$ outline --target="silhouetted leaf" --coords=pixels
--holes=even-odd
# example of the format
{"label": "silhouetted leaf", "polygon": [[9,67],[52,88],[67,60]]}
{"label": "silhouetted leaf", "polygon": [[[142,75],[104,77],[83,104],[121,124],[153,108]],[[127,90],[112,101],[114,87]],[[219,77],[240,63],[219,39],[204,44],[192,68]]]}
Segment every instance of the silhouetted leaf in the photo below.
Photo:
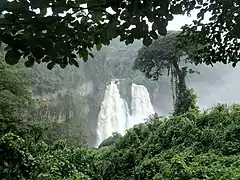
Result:
{"label": "silhouetted leaf", "polygon": [[91,53],[89,53],[90,57],[93,58],[94,58],[94,55]]}
{"label": "silhouetted leaf", "polygon": [[47,56],[45,56],[42,60],[42,62],[49,62],[50,60],[51,59]]}
{"label": "silhouetted leaf", "polygon": [[157,33],[155,31],[151,31],[150,34],[150,35],[153,39],[157,39],[158,37]]}
{"label": "silhouetted leaf", "polygon": [[10,50],[8,50],[5,56],[5,59],[6,63],[11,64],[9,65],[13,65],[17,64],[21,56],[21,53],[19,51],[12,49]]}
{"label": "silhouetted leaf", "polygon": [[76,58],[76,54],[73,54],[73,52],[70,56],[71,59]]}
{"label": "silhouetted leaf", "polygon": [[170,8],[170,12],[173,14],[182,14],[183,13],[182,9],[182,5],[180,4],[175,5],[173,7],[173,4]]}
{"label": "silhouetted leaf", "polygon": [[69,59],[69,64],[74,65],[74,66],[79,67],[79,66],[78,62],[74,59]]}
{"label": "silhouetted leaf", "polygon": [[49,62],[51,63],[48,63],[47,67],[50,71],[51,70],[54,68],[55,63],[54,62]]}
{"label": "silhouetted leaf", "polygon": [[88,59],[88,52],[84,51],[83,55],[82,58],[83,56],[83,60],[85,63]]}
{"label": "silhouetted leaf", "polygon": [[45,16],[47,12],[47,8],[40,8],[40,14],[41,16]]}
{"label": "silhouetted leaf", "polygon": [[173,15],[172,14],[168,14],[167,16],[167,20],[170,21],[174,20],[173,19]]}
{"label": "silhouetted leaf", "polygon": [[30,58],[32,59],[30,59],[24,63],[26,67],[32,67],[34,64],[34,59]]}
{"label": "silhouetted leaf", "polygon": [[35,48],[31,51],[33,51],[33,56],[37,59],[42,59],[44,57],[44,53],[43,49],[39,46],[35,46],[37,47],[33,47]]}
{"label": "silhouetted leaf", "polygon": [[100,43],[96,45],[96,48],[99,52],[101,50],[102,46],[102,44]]}
{"label": "silhouetted leaf", "polygon": [[61,63],[60,62],[60,66],[63,70],[67,65],[68,64]]}
{"label": "silhouetted leaf", "polygon": [[148,36],[146,36],[145,38],[144,36],[143,43],[146,47],[147,46],[151,45],[151,44],[153,40]]}

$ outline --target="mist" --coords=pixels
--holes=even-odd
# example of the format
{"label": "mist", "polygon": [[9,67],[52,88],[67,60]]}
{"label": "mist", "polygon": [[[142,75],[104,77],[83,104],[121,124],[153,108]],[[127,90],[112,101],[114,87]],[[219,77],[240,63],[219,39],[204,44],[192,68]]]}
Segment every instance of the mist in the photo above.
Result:
{"label": "mist", "polygon": [[[239,103],[240,101],[240,94],[238,93],[240,85],[239,84],[239,78],[238,78],[240,74],[239,70],[240,70],[239,66],[234,68],[229,64],[229,65],[219,63],[214,65],[214,67],[204,65],[200,65],[199,68],[200,74],[189,75],[189,78],[187,78],[190,87],[194,88],[197,94],[198,98],[198,103],[200,108],[203,109],[209,108],[213,106],[218,103],[227,103],[225,104]],[[203,71],[204,68],[204,73]]]}

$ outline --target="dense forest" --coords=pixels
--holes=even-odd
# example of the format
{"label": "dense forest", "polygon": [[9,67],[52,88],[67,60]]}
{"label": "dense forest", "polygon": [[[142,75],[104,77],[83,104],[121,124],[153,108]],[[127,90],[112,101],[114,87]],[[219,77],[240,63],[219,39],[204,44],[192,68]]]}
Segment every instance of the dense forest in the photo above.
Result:
{"label": "dense forest", "polygon": [[[121,180],[184,180],[201,179],[222,180],[229,179],[236,180],[240,179],[240,111],[237,82],[239,54],[239,28],[240,20],[239,9],[240,5],[239,1],[209,0],[143,1],[133,0],[129,1],[111,0],[84,0],[74,1],[70,0],[18,1],[1,0],[0,5],[0,143],[0,180]],[[136,124],[123,135],[117,132],[100,143],[99,147],[94,147],[97,135],[98,117],[105,94],[106,87],[114,80],[118,83],[119,93],[129,106],[132,100],[131,87],[133,83],[144,86],[148,90],[153,108],[156,113],[146,118],[144,123]],[[181,31],[167,31],[168,24],[177,15],[189,14],[195,10],[199,10],[195,21],[191,24],[183,26]],[[205,15],[210,12],[209,22],[203,22]]]}
{"label": "dense forest", "polygon": [[[203,179],[236,179],[240,178],[239,165],[239,144],[238,140],[239,134],[239,115],[240,109],[238,105],[227,106],[222,104],[205,111],[191,110],[180,116],[159,117],[155,116],[149,118],[146,123],[138,125],[128,131],[124,136],[116,134],[102,142],[100,149],[88,148],[87,144],[92,147],[90,133],[94,133],[95,127],[89,127],[96,125],[97,117],[106,86],[111,79],[122,78],[122,95],[128,98],[128,94],[124,94],[124,89],[128,88],[129,83],[137,83],[144,84],[149,90],[155,108],[161,109],[161,104],[169,103],[168,107],[171,112],[171,94],[170,80],[167,75],[156,81],[146,79],[142,73],[133,71],[134,55],[140,47],[138,43],[133,49],[122,45],[123,51],[119,51],[121,43],[115,42],[111,48],[107,47],[104,51],[95,54],[100,59],[93,59],[80,67],[81,71],[76,68],[67,68],[63,70],[56,68],[50,72],[43,66],[37,66],[32,69],[27,69],[21,64],[14,66],[7,65],[2,58],[1,63],[2,86],[1,91],[1,115],[4,119],[1,124],[1,149],[3,153],[1,159],[1,179],[135,179],[190,179],[194,178]],[[224,67],[220,73],[215,68],[197,67],[201,74],[191,75],[188,79],[189,83],[196,87],[204,83],[211,87],[211,82],[222,80],[219,77],[224,70],[229,73]],[[111,62],[116,64],[111,66],[107,64],[116,52],[120,54]],[[99,68],[99,74],[91,73],[90,68]],[[154,97],[154,91],[158,90],[159,95],[162,99]],[[122,52],[128,52],[129,49],[130,55],[121,56]],[[97,87],[91,87],[90,82],[94,84],[99,83]],[[209,74],[213,76],[208,80]],[[167,102],[164,98],[170,98]],[[117,74],[117,70],[122,71]]]}

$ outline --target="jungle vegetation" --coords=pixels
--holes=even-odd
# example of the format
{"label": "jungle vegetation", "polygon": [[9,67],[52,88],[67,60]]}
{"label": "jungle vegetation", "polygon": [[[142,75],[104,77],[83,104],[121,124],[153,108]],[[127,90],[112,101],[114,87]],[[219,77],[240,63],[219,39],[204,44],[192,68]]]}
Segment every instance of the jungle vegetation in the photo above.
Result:
{"label": "jungle vegetation", "polygon": [[[196,0],[148,1],[133,0],[129,1],[111,0],[53,0],[30,0],[14,1],[1,0],[0,5],[0,39],[6,55],[0,59],[0,179],[7,180],[29,180],[33,179],[46,180],[113,180],[172,179],[176,180],[205,179],[219,180],[232,179],[240,180],[240,105],[236,104],[229,106],[220,104],[204,111],[200,111],[196,103],[197,98],[193,91],[188,88],[185,79],[191,69],[181,66],[180,57],[185,50],[186,45],[197,47],[190,51],[186,51],[191,61],[197,64],[202,63],[213,64],[219,61],[236,65],[239,60],[239,13],[239,1],[227,0]],[[36,103],[32,97],[32,91],[43,93],[49,87],[32,88],[33,80],[43,81],[40,74],[35,71],[39,78],[31,79],[31,71],[23,66],[31,67],[36,63],[46,62],[49,69],[53,69],[55,64],[59,64],[62,69],[70,64],[81,68],[80,59],[87,61],[89,57],[96,58],[92,53],[94,45],[98,51],[105,45],[109,45],[112,40],[118,37],[127,44],[131,44],[136,39],[143,39],[144,47],[140,50],[136,59],[134,68],[140,70],[149,78],[157,79],[165,73],[170,75],[173,83],[174,105],[173,114],[168,117],[160,117],[156,115],[148,118],[146,122],[135,126],[123,136],[116,134],[102,142],[99,148],[90,148],[86,146],[83,136],[76,140],[76,136],[66,128],[73,122],[66,122],[61,131],[61,125],[43,121],[37,121],[31,112],[35,112]],[[199,9],[198,18],[192,25],[185,26],[181,32],[175,36],[166,32],[167,23],[172,20],[176,14],[190,13],[193,9]],[[207,12],[211,13],[209,22],[201,23]],[[105,87],[100,86],[93,91],[100,94]],[[107,75],[104,70],[103,76],[109,78],[114,76],[110,71]],[[148,24],[144,17],[153,24],[150,30]],[[71,92],[63,98],[71,99],[76,95],[68,96]],[[61,88],[57,86],[49,91],[53,92]],[[84,101],[76,101],[84,107]],[[97,72],[103,70],[95,66]],[[74,74],[70,74],[69,79],[74,78]],[[107,11],[110,7],[114,13]],[[154,59],[158,62],[151,65]],[[161,43],[167,44],[164,48]],[[134,28],[128,28],[134,24]],[[48,12],[51,7],[52,13]],[[67,117],[73,116],[69,113]]]}

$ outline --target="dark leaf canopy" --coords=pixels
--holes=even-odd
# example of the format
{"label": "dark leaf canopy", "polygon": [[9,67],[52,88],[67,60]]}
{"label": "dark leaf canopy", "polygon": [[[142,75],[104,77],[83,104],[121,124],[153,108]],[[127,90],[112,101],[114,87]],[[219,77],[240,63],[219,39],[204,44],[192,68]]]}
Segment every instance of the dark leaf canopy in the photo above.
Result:
{"label": "dark leaf canopy", "polygon": [[[87,60],[93,47],[96,47],[99,51],[103,45],[109,45],[111,40],[119,36],[121,40],[128,44],[133,43],[134,39],[143,39],[144,45],[150,45],[157,36],[166,34],[168,22],[172,20],[174,14],[182,14],[193,9],[196,3],[196,0],[140,0],[68,0],[12,0],[14,1],[1,0],[0,3],[0,42],[6,44],[6,61],[10,64],[16,64],[22,56],[26,61],[25,65],[29,67],[35,62],[39,63],[43,62],[48,63],[48,68],[52,69],[55,64],[59,64],[63,68],[70,64],[77,66],[76,58],[72,54],[76,54],[85,61]],[[149,24],[146,19],[153,24]]]}
{"label": "dark leaf canopy", "polygon": [[[240,13],[240,1],[236,0],[209,0],[195,8],[200,8],[197,18],[199,18],[191,25],[187,25],[183,27],[183,31],[181,35],[181,42],[180,47],[183,43],[185,45],[190,43],[195,44],[201,45],[201,48],[196,48],[194,54],[195,64],[203,63],[212,65],[217,62],[221,62],[225,64],[230,63],[235,67],[237,63],[240,59],[240,51],[239,53],[240,45],[240,40],[239,42],[240,34]],[[205,20],[209,17],[209,21]]]}
{"label": "dark leaf canopy", "polygon": [[181,33],[176,31],[172,31],[167,33],[167,35],[156,40],[149,46],[144,46],[139,50],[138,55],[134,62],[134,66],[133,69],[138,70],[139,70],[144,73],[147,78],[151,78],[155,80],[157,80],[160,76],[166,72],[166,70],[171,71],[172,65],[176,62],[177,64],[182,53],[182,51],[179,51],[176,47],[178,42],[177,40],[177,36]]}

